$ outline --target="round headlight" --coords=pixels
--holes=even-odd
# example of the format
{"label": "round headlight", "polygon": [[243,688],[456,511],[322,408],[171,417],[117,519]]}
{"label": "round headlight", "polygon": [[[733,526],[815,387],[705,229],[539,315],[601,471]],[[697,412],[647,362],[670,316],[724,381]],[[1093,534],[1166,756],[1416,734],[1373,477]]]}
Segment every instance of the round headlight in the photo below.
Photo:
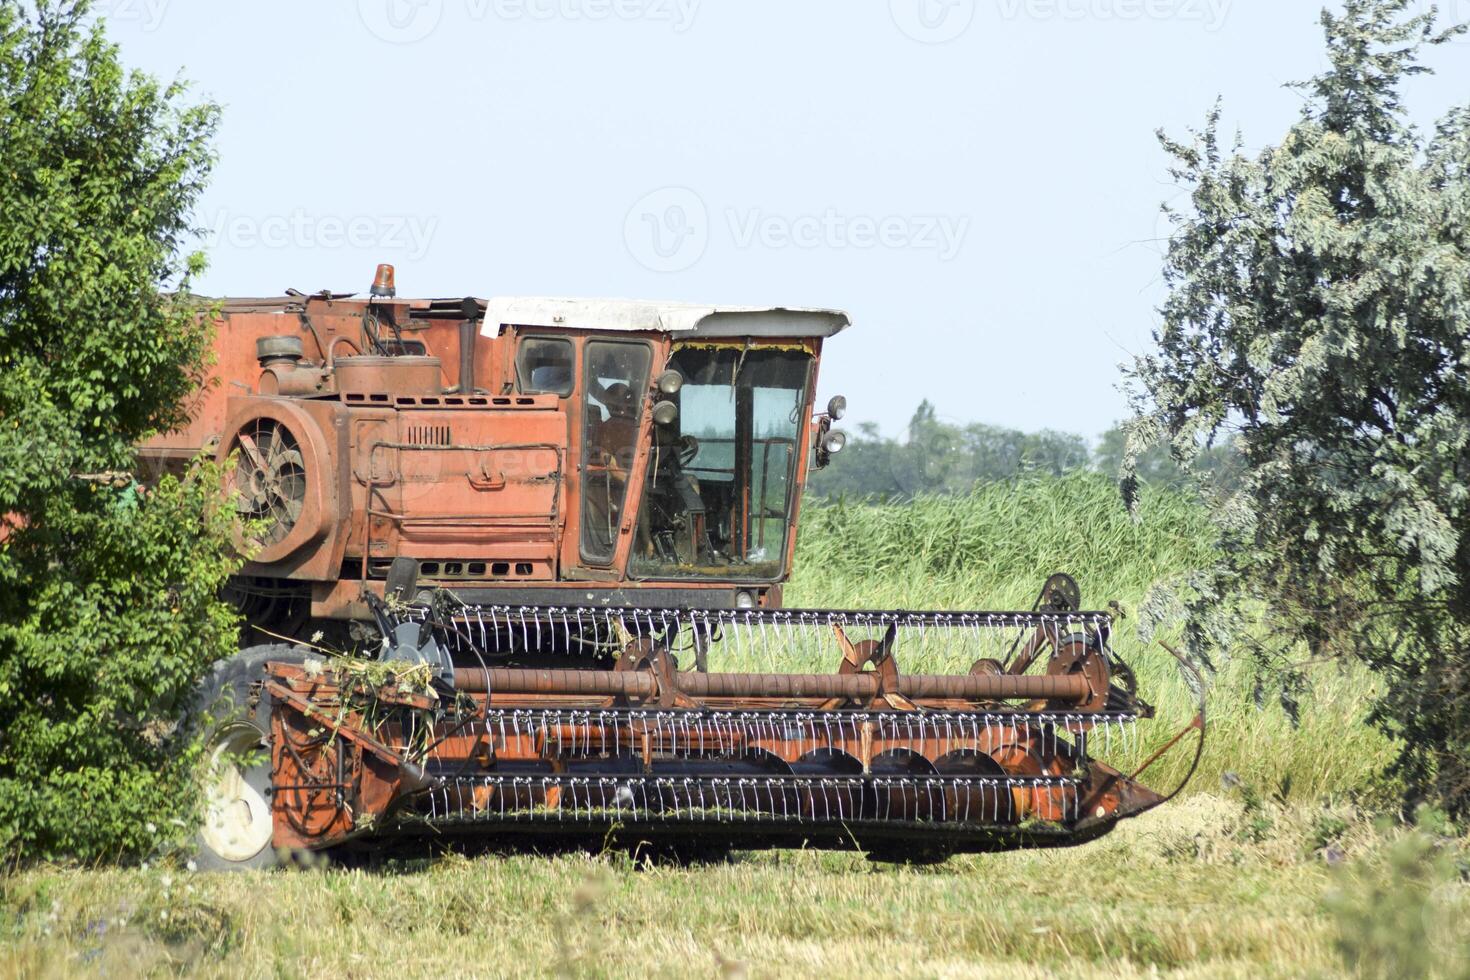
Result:
{"label": "round headlight", "polygon": [[656,386],[660,393],[668,397],[673,397],[681,391],[684,384],[684,379],[680,372],[671,369],[661,374],[656,381]]}
{"label": "round headlight", "polygon": [[829,455],[835,455],[843,451],[847,444],[847,437],[844,432],[835,430],[828,433],[823,440],[823,448]]}
{"label": "round headlight", "polygon": [[845,396],[838,395],[833,397],[829,402],[827,409],[827,415],[835,421],[840,421],[846,416],[848,405],[847,400]]}
{"label": "round headlight", "polygon": [[750,610],[756,608],[757,602],[755,595],[748,591],[742,591],[736,594],[735,600],[736,608],[744,610]]}
{"label": "round headlight", "polygon": [[660,426],[668,427],[674,424],[679,419],[679,407],[673,402],[665,401],[657,404],[653,411],[653,419]]}

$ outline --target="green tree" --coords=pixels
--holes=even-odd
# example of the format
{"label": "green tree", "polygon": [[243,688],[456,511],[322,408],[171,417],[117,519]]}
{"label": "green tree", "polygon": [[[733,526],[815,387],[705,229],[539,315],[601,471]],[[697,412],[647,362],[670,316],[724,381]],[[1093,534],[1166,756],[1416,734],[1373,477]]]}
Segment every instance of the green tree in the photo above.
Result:
{"label": "green tree", "polygon": [[[1208,446],[1186,464],[1176,461],[1169,444],[1159,443],[1136,455],[1131,465],[1131,474],[1140,484],[1183,489],[1199,477],[1204,475],[1215,489],[1227,489],[1233,485],[1239,474],[1240,464],[1238,456],[1230,444]],[[1093,454],[1093,464],[1099,472],[1113,476],[1123,471],[1128,444],[1128,426],[1120,423],[1101,434]]]}
{"label": "green tree", "polygon": [[[1139,359],[1128,372],[1138,417],[1130,424],[1130,458],[1165,443],[1179,460],[1195,458],[1209,441],[1233,440],[1243,467],[1238,488],[1217,511],[1219,564],[1180,593],[1187,619],[1187,642],[1199,655],[1244,640],[1291,705],[1301,658],[1358,657],[1382,676],[1373,720],[1404,741],[1397,771],[1412,795],[1435,795],[1460,814],[1470,807],[1470,339],[1470,109],[1453,110],[1427,138],[1409,123],[1400,95],[1406,79],[1426,70],[1420,56],[1461,31],[1437,29],[1434,13],[1410,16],[1408,0],[1348,0],[1341,14],[1323,13],[1329,68],[1304,86],[1304,111],[1279,144],[1253,154],[1220,145],[1217,108],[1187,143],[1160,136],[1192,206],[1177,218],[1164,269],[1168,290],[1155,352]],[[1137,498],[1136,473],[1124,473],[1125,495]],[[1248,616],[1265,616],[1248,634],[1234,628]]]}
{"label": "green tree", "polygon": [[865,424],[829,469],[813,475],[812,492],[820,496],[904,498],[927,494],[966,494],[981,484],[1011,479],[1024,474],[1057,475],[1088,467],[1089,451],[1081,436],[1047,430],[1029,433],[976,423],[960,425],[940,420],[934,406],[925,400],[911,419],[904,442],[883,437],[875,425]]}
{"label": "green tree", "polygon": [[136,441],[172,427],[205,362],[209,341],[205,321],[180,296],[203,259],[180,252],[190,213],[210,166],[216,107],[183,105],[183,88],[125,72],[99,24],[88,24],[88,2],[0,0],[0,514],[6,515],[0,534],[0,852],[31,857],[116,857],[145,852],[188,811],[197,750],[180,718],[205,667],[234,648],[233,614],[216,597],[232,564],[217,472],[202,463],[182,478],[166,477],[147,490],[116,473],[132,470]]}

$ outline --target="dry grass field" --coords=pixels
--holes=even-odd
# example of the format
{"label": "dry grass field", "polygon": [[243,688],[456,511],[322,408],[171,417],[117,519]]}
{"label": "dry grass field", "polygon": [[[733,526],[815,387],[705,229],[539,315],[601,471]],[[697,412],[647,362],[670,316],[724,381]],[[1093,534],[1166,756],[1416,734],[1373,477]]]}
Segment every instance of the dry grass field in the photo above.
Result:
{"label": "dry grass field", "polygon": [[1341,976],[1349,969],[1337,943],[1357,927],[1353,907],[1390,919],[1400,931],[1372,955],[1388,957],[1396,975],[1464,975],[1467,964],[1457,945],[1470,897],[1451,874],[1434,871],[1421,889],[1404,869],[1402,834],[1365,823],[1349,809],[1264,808],[1250,814],[1235,800],[1200,794],[1086,847],[1056,852],[954,858],[939,867],[911,868],[869,864],[861,855],[800,852],[736,855],[729,862],[688,866],[658,865],[626,854],[452,858],[375,870],[316,869],[248,875],[210,875],[166,865],[143,870],[33,870],[6,878],[0,908],[8,953],[0,963],[0,976],[30,977],[168,975],[287,977],[571,976],[575,977],[996,976]]}

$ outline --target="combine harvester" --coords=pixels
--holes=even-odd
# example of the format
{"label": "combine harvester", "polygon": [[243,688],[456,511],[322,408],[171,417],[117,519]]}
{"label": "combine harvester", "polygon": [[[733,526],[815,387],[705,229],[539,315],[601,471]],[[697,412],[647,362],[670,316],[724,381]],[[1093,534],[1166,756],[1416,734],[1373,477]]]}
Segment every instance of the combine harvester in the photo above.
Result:
{"label": "combine harvester", "polygon": [[815,407],[817,370],[824,343],[849,325],[842,312],[565,300],[398,300],[391,267],[382,267],[367,300],[328,294],[225,302],[219,307],[216,378],[191,411],[192,427],[143,447],[145,464],[181,467],[203,448],[236,460],[236,505],[254,537],[253,557],[232,588],[250,634],[292,640],[314,632],[370,645],[373,658],[332,657],[297,643],[248,648],[215,669],[206,696],[222,721],[211,741],[216,774],[199,840],[202,862],[213,867],[266,867],[292,851],[380,847],[415,838],[470,845],[612,840],[694,848],[789,846],[860,848],[883,860],[931,860],[953,852],[1078,844],[1166,800],[1136,781],[1143,769],[1194,730],[1203,745],[1203,715],[1131,775],[1099,761],[1153,712],[1110,647],[1111,615],[1084,610],[1075,581],[1053,575],[1027,613],[786,610],[781,591],[791,572],[802,491],[809,473],[843,449],[844,399]]}

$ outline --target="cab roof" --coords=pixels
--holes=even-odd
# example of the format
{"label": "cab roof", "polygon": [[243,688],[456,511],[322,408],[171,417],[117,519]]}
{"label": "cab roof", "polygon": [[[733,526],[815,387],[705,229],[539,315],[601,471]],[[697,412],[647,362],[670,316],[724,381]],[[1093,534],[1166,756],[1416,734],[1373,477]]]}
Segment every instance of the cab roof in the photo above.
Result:
{"label": "cab roof", "polygon": [[507,327],[573,328],[592,331],[677,333],[695,337],[831,337],[850,326],[850,318],[842,311],[804,308],[719,306],[685,303],[611,299],[530,298],[492,298],[487,305],[483,334],[492,335]]}

